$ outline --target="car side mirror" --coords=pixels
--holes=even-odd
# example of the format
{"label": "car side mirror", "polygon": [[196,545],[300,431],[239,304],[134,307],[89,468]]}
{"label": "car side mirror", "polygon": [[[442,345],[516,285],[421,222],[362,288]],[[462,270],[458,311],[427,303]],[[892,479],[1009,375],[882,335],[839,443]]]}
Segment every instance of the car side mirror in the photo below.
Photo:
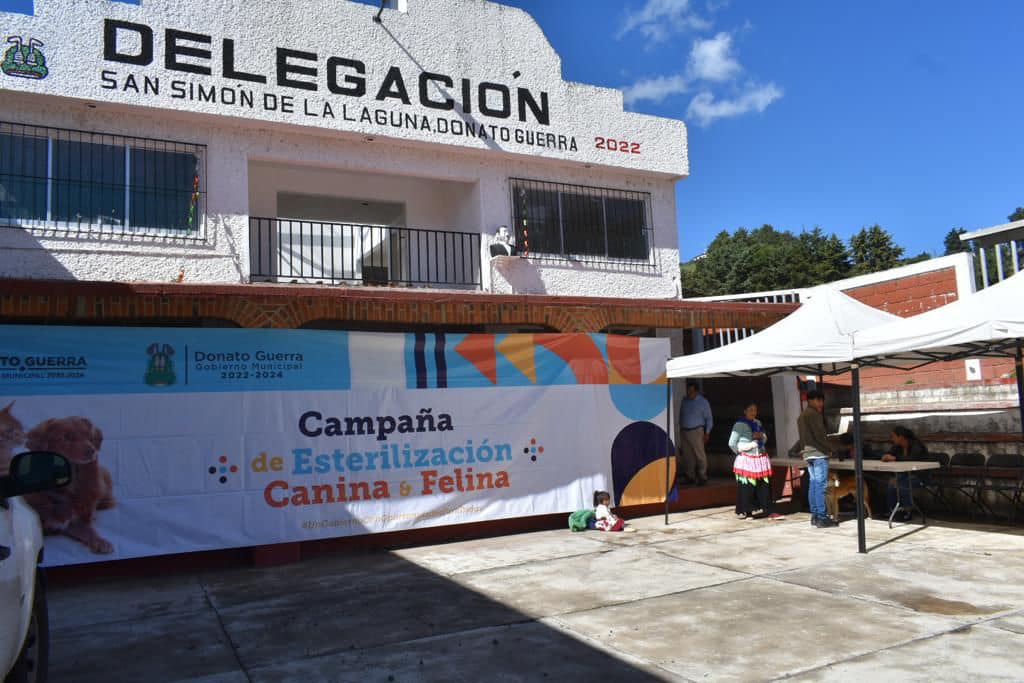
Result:
{"label": "car side mirror", "polygon": [[46,451],[32,451],[19,454],[12,459],[7,477],[0,477],[0,497],[7,498],[62,487],[70,483],[72,478],[70,462],[63,455]]}

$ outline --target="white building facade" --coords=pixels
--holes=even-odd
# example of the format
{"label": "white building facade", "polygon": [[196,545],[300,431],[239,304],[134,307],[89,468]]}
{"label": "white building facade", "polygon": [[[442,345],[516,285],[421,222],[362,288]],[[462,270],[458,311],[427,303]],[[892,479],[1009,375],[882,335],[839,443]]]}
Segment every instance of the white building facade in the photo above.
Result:
{"label": "white building facade", "polygon": [[[686,129],[683,122],[624,112],[622,92],[564,81],[559,57],[529,14],[484,0],[409,0],[390,10],[346,0],[287,0],[271,3],[218,0],[144,0],[140,6],[97,0],[36,0],[34,15],[0,13],[6,33],[0,84],[4,101],[0,128],[0,277],[12,279],[243,284],[252,282],[429,287],[515,294],[664,299],[679,297],[675,183],[688,174]],[[493,235],[505,225],[514,239],[514,257],[491,258]]]}

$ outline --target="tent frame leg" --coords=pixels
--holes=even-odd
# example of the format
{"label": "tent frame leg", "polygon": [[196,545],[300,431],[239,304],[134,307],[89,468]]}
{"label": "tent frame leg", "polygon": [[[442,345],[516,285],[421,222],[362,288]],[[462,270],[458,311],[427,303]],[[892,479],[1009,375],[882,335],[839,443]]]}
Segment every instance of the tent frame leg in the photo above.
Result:
{"label": "tent frame leg", "polygon": [[671,447],[673,443],[671,431],[671,380],[666,374],[666,412],[665,423],[666,443],[665,488],[665,525],[669,525],[669,500],[671,491],[670,472],[671,459],[676,456]]}
{"label": "tent frame leg", "polygon": [[859,553],[867,553],[866,542],[864,495],[863,453],[862,444],[861,413],[860,384],[860,369],[858,364],[851,365],[852,373],[852,392],[854,435],[854,454],[856,487],[855,491],[857,520],[858,548]]}
{"label": "tent frame leg", "polygon": [[1022,437],[1024,437],[1024,356],[1022,356],[1022,340],[1017,338],[1016,342],[1015,365],[1015,375],[1017,388],[1021,428]]}

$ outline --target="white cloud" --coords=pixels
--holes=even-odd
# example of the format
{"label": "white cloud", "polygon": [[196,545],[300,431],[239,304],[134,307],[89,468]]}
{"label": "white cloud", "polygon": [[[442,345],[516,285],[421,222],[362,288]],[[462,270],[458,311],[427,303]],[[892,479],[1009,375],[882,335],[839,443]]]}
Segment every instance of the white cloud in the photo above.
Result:
{"label": "white cloud", "polygon": [[709,21],[701,17],[693,11],[690,0],[646,0],[644,6],[636,11],[628,12],[618,34],[619,38],[633,31],[638,31],[651,42],[665,41],[672,33],[693,30],[701,31],[710,29],[711,25]]}
{"label": "white cloud", "polygon": [[[773,82],[763,84],[748,80],[740,85],[745,70],[734,51],[734,36],[753,30],[748,21],[744,26],[734,31],[721,31],[709,38],[697,38],[693,41],[685,66],[674,73],[644,78],[622,88],[625,103],[629,108],[641,101],[660,103],[672,96],[691,92],[701,83],[701,90],[690,100],[686,117],[701,126],[707,126],[720,119],[737,117],[752,112],[761,112],[784,95],[783,90]],[[711,23],[694,12],[691,0],[647,0],[642,8],[628,14],[619,34],[620,39],[626,33],[638,31],[653,42],[667,38],[673,32],[685,30],[710,31]],[[722,8],[729,0],[705,0],[709,15]]]}
{"label": "white cloud", "polygon": [[717,82],[727,82],[738,76],[742,71],[742,67],[732,53],[732,35],[726,32],[721,32],[712,38],[695,40],[691,50],[688,66],[688,72],[691,78]]}
{"label": "white cloud", "polygon": [[753,111],[762,112],[771,104],[783,96],[783,90],[773,83],[769,83],[762,85],[752,83],[745,85],[745,90],[731,98],[716,100],[715,96],[709,91],[705,90],[699,93],[691,100],[687,112],[687,117],[694,120],[701,126],[706,126],[719,119],[736,117]]}
{"label": "white cloud", "polygon": [[631,106],[637,102],[645,100],[660,102],[672,95],[683,93],[689,91],[689,82],[683,75],[673,75],[671,76],[663,76],[642,80],[623,88],[624,101],[627,106]]}
{"label": "white cloud", "polygon": [[654,77],[641,80],[623,88],[624,100],[628,107],[640,101],[660,102],[672,95],[688,92],[692,82],[700,80],[715,82],[729,82],[740,74],[743,69],[732,53],[732,36],[724,31],[711,38],[694,40],[685,73]]}

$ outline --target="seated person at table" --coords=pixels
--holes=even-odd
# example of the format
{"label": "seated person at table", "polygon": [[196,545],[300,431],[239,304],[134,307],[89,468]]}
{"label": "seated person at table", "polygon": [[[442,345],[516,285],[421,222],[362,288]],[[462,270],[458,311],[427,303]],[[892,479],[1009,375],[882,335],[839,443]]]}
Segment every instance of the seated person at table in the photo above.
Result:
{"label": "seated person at table", "polygon": [[[929,459],[927,448],[908,428],[897,426],[892,429],[891,438],[893,446],[880,458],[884,462],[911,461],[920,461]],[[911,509],[913,505],[912,489],[923,487],[924,482],[920,476],[908,472],[899,474],[890,481],[887,493],[888,506],[890,514],[898,502],[901,508],[906,508],[902,514],[902,519],[907,522],[912,516]]]}

